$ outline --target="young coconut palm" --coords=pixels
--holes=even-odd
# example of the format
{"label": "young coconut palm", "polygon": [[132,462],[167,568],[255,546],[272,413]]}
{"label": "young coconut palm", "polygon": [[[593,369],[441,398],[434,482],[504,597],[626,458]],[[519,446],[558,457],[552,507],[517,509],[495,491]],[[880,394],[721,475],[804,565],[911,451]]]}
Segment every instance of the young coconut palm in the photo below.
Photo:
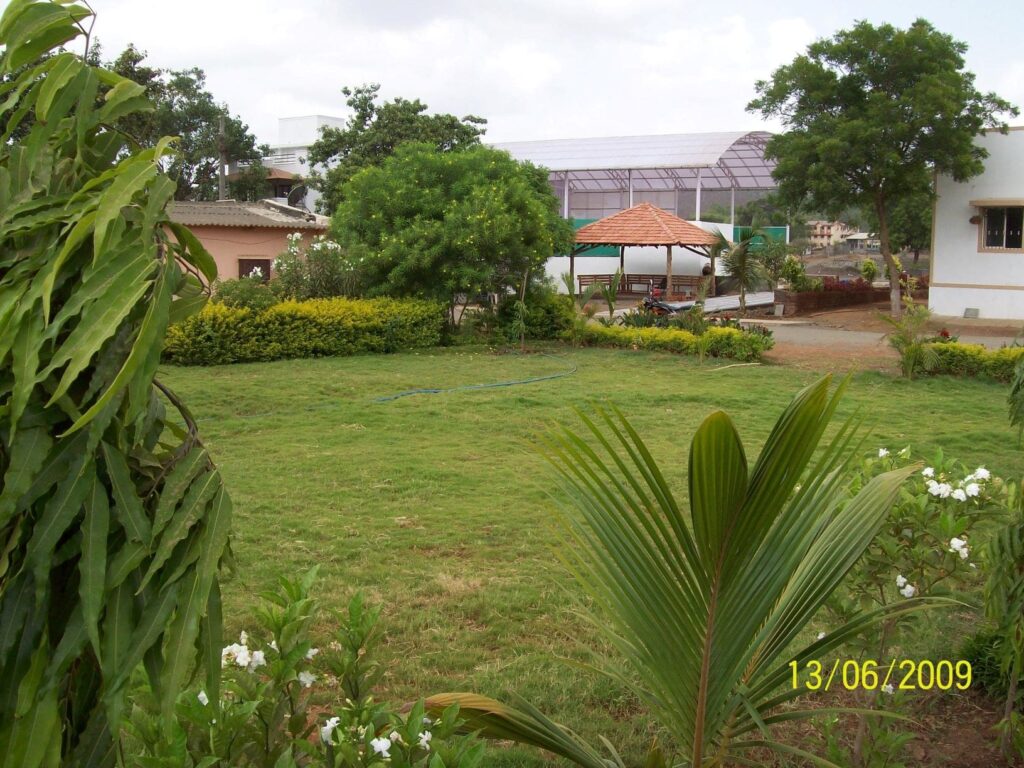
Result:
{"label": "young coconut palm", "polygon": [[[828,376],[799,393],[777,422],[755,464],[750,468],[736,429],[726,413],[713,412],[695,432],[689,456],[689,515],[681,506],[637,432],[619,412],[596,411],[596,419],[580,414],[586,428],[583,436],[563,428],[542,443],[573,509],[560,514],[564,539],[557,551],[593,601],[595,627],[604,632],[633,673],[608,672],[640,697],[684,753],[683,767],[751,763],[742,753],[757,746],[797,754],[825,766],[828,762],[770,739],[770,725],[823,712],[779,707],[801,693],[791,685],[791,663],[821,658],[887,615],[918,609],[936,601],[910,600],[859,617],[795,653],[787,652],[879,530],[902,481],[916,468],[898,469],[875,478],[850,499],[846,491],[846,467],[857,454],[851,422],[847,422],[816,457],[815,452],[845,387],[831,394]],[[518,709],[471,694],[442,694],[427,702],[437,711],[457,701],[470,727],[494,738],[513,739],[540,746],[590,768],[624,765],[615,753],[609,758],[522,702]],[[670,765],[656,750],[648,759],[649,766]]]}
{"label": "young coconut palm", "polygon": [[736,243],[731,243],[719,232],[717,236],[718,241],[713,247],[721,256],[725,272],[736,281],[739,292],[739,315],[744,316],[746,308],[746,293],[752,290],[766,277],[760,259],[760,250],[768,240],[767,236],[755,229],[749,236]]}

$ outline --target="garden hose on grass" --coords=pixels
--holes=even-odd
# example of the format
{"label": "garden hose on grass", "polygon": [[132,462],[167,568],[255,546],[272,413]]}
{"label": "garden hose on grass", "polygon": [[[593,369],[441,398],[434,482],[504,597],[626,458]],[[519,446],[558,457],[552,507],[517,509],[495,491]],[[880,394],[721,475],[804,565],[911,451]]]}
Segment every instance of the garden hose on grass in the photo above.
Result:
{"label": "garden hose on grass", "polygon": [[[502,388],[553,380],[569,376],[577,372],[577,366],[574,362],[569,369],[558,373],[515,380],[480,384],[466,385],[448,388],[419,388],[405,391],[395,394],[376,398],[374,402],[387,402],[410,396],[424,394],[436,394],[496,388]],[[556,356],[545,353],[538,353],[544,357],[556,358]]]}

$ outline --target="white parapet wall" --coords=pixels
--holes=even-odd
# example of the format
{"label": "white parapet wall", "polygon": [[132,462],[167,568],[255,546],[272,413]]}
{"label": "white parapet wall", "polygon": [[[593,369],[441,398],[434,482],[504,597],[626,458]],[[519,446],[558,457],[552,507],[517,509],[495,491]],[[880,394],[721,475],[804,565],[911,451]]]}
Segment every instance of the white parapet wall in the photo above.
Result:
{"label": "white parapet wall", "polygon": [[1024,249],[996,249],[985,246],[985,206],[1011,205],[1024,206],[1024,126],[1010,129],[1007,134],[990,132],[976,139],[976,143],[989,152],[983,174],[960,184],[947,176],[939,176],[937,180],[929,297],[929,307],[937,315],[963,317],[966,310],[977,310],[978,317],[990,319],[1024,320]]}

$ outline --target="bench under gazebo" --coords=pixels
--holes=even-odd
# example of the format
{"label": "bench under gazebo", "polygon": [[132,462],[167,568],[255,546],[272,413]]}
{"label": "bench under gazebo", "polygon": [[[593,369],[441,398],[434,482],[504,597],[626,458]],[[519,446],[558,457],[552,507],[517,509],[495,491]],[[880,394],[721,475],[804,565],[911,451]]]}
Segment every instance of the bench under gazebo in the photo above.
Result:
{"label": "bench under gazebo", "polygon": [[[619,248],[620,271],[624,274],[618,289],[624,293],[646,293],[650,286],[664,284],[667,288],[668,297],[694,295],[705,277],[701,275],[672,275],[672,250],[675,245],[709,259],[711,279],[707,295],[714,295],[715,258],[712,249],[718,238],[705,230],[648,202],[645,202],[581,227],[575,234],[575,245],[569,256],[570,278],[575,282],[575,257],[599,247],[611,246]],[[631,274],[625,270],[625,247],[666,247],[666,274]],[[580,290],[593,283],[609,284],[615,275],[586,275],[578,277]]]}

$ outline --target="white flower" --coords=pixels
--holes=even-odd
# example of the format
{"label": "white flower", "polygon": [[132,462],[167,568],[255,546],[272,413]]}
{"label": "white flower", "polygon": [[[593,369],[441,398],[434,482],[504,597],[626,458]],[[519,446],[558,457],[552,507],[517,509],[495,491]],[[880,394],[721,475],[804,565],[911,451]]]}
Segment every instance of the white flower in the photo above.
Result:
{"label": "white flower", "polygon": [[340,717],[332,717],[325,721],[325,725],[320,728],[320,732],[321,740],[326,743],[330,742],[333,733],[340,723]]}
{"label": "white flower", "polygon": [[271,640],[269,644],[269,647],[276,652],[279,650],[275,640]]}
{"label": "white flower", "polygon": [[239,667],[247,667],[251,661],[251,655],[249,649],[244,644],[232,644],[222,649],[222,667],[232,662],[236,663]]}
{"label": "white flower", "polygon": [[428,726],[432,724],[432,720],[428,717],[424,716],[422,720],[423,724]]}
{"label": "white flower", "polygon": [[908,446],[900,450],[898,454],[900,456],[909,456],[910,452],[910,447]]}
{"label": "white flower", "polygon": [[980,493],[980,487],[978,483],[974,482],[970,482],[964,487],[964,491],[967,497],[977,497]]}
{"label": "white flower", "polygon": [[401,735],[395,730],[393,730],[388,737],[391,742],[394,743],[401,741]]}
{"label": "white flower", "polygon": [[317,679],[315,675],[307,671],[303,671],[298,674],[298,679],[301,685],[306,688],[310,688]]}
{"label": "white flower", "polygon": [[432,735],[430,731],[423,731],[419,737],[419,745],[422,749],[426,750],[430,750],[430,742],[432,738]]}
{"label": "white flower", "polygon": [[906,578],[902,575],[898,575],[896,579],[896,583],[897,587],[901,589],[906,586],[908,582]]}
{"label": "white flower", "polygon": [[928,490],[931,495],[943,498],[948,498],[951,494],[953,490],[951,485],[947,483],[938,483],[930,480]]}
{"label": "white flower", "polygon": [[922,470],[921,474],[927,478],[933,478],[935,473],[934,467],[927,467]]}
{"label": "white flower", "polygon": [[959,555],[962,560],[966,560],[969,555],[969,550],[966,546],[960,550]]}
{"label": "white flower", "polygon": [[950,541],[950,552],[958,552],[966,546],[966,541],[958,537],[953,537]]}
{"label": "white flower", "polygon": [[890,455],[888,449],[884,448],[879,448],[878,451],[878,458],[884,458]]}
{"label": "white flower", "polygon": [[259,667],[266,666],[265,654],[262,650],[258,650],[251,653],[251,660],[248,666],[248,671],[252,672]]}
{"label": "white flower", "polygon": [[258,279],[263,277],[263,270],[259,267],[254,267],[250,272],[248,276],[249,278],[253,278]]}
{"label": "white flower", "polygon": [[917,593],[917,589],[914,585],[907,583],[901,590],[900,588],[900,593],[906,598],[910,598],[914,597]]}
{"label": "white flower", "polygon": [[386,738],[376,738],[371,741],[371,746],[374,752],[380,755],[385,759],[389,759],[390,757],[389,751],[392,745],[391,741]]}
{"label": "white flower", "polygon": [[887,683],[882,686],[882,692],[890,695],[894,694],[894,687],[891,683]]}
{"label": "white flower", "polygon": [[969,567],[973,569],[977,569],[978,568],[977,564],[973,563],[968,563]]}
{"label": "white flower", "polygon": [[305,655],[306,660],[312,660],[319,652],[319,648],[310,648]]}
{"label": "white flower", "polygon": [[986,480],[990,479],[991,473],[987,469],[983,467],[978,467],[973,474],[975,478],[979,480]]}
{"label": "white flower", "polygon": [[197,698],[203,706],[207,706],[209,702],[209,698],[204,690],[202,690],[198,693]]}
{"label": "white flower", "polygon": [[967,495],[963,489],[959,488],[953,490],[951,494],[953,498],[957,500],[965,503],[967,499]]}
{"label": "white flower", "polygon": [[825,639],[826,635],[826,633],[822,631],[817,634],[817,640],[821,640]]}
{"label": "white flower", "polygon": [[248,637],[247,632],[243,630],[240,634],[239,643],[242,645],[247,645]]}

